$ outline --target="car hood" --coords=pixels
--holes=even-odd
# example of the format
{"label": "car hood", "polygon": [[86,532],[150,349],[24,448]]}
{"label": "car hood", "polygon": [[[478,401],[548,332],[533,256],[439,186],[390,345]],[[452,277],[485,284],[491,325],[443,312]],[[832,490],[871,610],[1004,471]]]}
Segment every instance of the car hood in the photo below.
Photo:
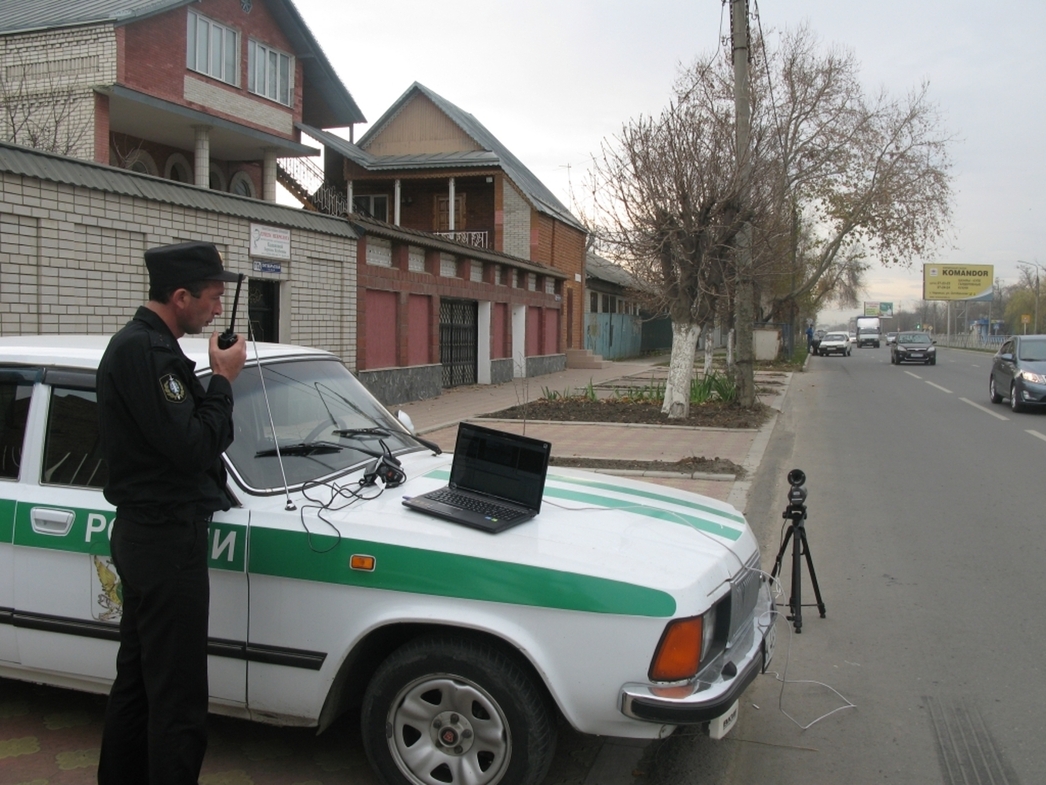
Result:
{"label": "car hood", "polygon": [[[621,477],[556,467],[549,469],[540,515],[498,534],[490,534],[404,508],[401,500],[444,486],[449,478],[450,455],[413,454],[402,457],[408,481],[359,504],[323,511],[304,505],[300,512],[300,528],[308,528],[313,555],[340,551],[330,569],[340,569],[354,552],[375,555],[387,582],[383,587],[517,603],[632,615],[667,616],[704,612],[713,596],[726,592],[729,579],[758,557],[758,545],[743,516],[730,505],[708,497]],[[257,564],[252,546],[252,571],[267,571],[263,558]],[[286,548],[276,548],[282,561],[287,555]],[[312,487],[310,497],[323,501]],[[251,542],[262,533],[254,527]]]}
{"label": "car hood", "polygon": [[1018,365],[1021,370],[1025,370],[1042,375],[1046,375],[1046,361],[1041,361],[1019,360]]}

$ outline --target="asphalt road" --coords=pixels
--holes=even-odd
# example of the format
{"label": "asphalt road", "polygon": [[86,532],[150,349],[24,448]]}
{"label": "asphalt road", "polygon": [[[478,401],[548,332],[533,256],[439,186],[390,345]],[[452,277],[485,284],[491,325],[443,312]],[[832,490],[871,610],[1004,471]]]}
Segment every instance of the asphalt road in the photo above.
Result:
{"label": "asphalt road", "polygon": [[[811,358],[807,373],[796,376],[753,487],[747,513],[760,538],[768,571],[779,548],[789,469],[802,468],[807,476],[807,540],[828,615],[821,619],[816,608],[804,607],[802,633],[780,617],[773,674],[759,677],[742,702],[740,724],[723,743],[696,736],[678,736],[652,746],[643,760],[644,780],[652,785],[691,783],[935,783],[972,785],[1046,782],[1046,686],[1043,663],[1046,616],[1040,597],[1046,538],[1043,492],[1046,481],[1046,414],[1016,414],[988,402],[989,355],[940,348],[937,366],[892,366],[887,348],[854,350],[852,357]],[[805,563],[802,602],[815,602]],[[791,581],[787,569],[780,603],[787,605]]]}

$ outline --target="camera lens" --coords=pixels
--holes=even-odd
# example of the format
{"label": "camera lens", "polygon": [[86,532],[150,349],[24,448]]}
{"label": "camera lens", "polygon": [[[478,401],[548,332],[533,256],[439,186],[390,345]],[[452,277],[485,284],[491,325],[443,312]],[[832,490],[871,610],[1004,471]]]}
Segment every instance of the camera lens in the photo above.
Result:
{"label": "camera lens", "polygon": [[806,480],[806,475],[801,469],[792,469],[787,476],[788,482],[793,486],[797,487],[803,485]]}

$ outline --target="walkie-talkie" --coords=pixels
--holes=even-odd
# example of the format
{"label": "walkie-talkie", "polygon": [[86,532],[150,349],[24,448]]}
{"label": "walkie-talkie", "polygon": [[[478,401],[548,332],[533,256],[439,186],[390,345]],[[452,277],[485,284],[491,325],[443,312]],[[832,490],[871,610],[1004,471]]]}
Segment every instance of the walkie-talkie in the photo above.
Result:
{"label": "walkie-talkie", "polygon": [[238,276],[232,311],[228,330],[221,334],[218,339],[218,345],[220,349],[224,350],[229,348],[234,345],[237,339],[234,328],[237,309],[242,283],[245,277],[244,273],[239,273]]}

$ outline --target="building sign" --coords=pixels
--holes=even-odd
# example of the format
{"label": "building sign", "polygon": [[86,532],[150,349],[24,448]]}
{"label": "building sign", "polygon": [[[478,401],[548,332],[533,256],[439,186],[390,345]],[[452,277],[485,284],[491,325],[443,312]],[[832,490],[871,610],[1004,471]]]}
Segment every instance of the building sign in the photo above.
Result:
{"label": "building sign", "polygon": [[883,318],[893,318],[893,302],[866,302],[864,304],[864,316],[873,316]]}
{"label": "building sign", "polygon": [[923,300],[987,301],[992,299],[993,293],[994,267],[989,265],[925,264],[923,271]]}
{"label": "building sign", "polygon": [[252,263],[252,270],[255,272],[277,274],[282,274],[282,264],[279,262],[275,262],[254,260]]}
{"label": "building sign", "polygon": [[250,228],[250,246],[249,250],[250,256],[290,261],[291,257],[291,232],[287,229],[251,223]]}

